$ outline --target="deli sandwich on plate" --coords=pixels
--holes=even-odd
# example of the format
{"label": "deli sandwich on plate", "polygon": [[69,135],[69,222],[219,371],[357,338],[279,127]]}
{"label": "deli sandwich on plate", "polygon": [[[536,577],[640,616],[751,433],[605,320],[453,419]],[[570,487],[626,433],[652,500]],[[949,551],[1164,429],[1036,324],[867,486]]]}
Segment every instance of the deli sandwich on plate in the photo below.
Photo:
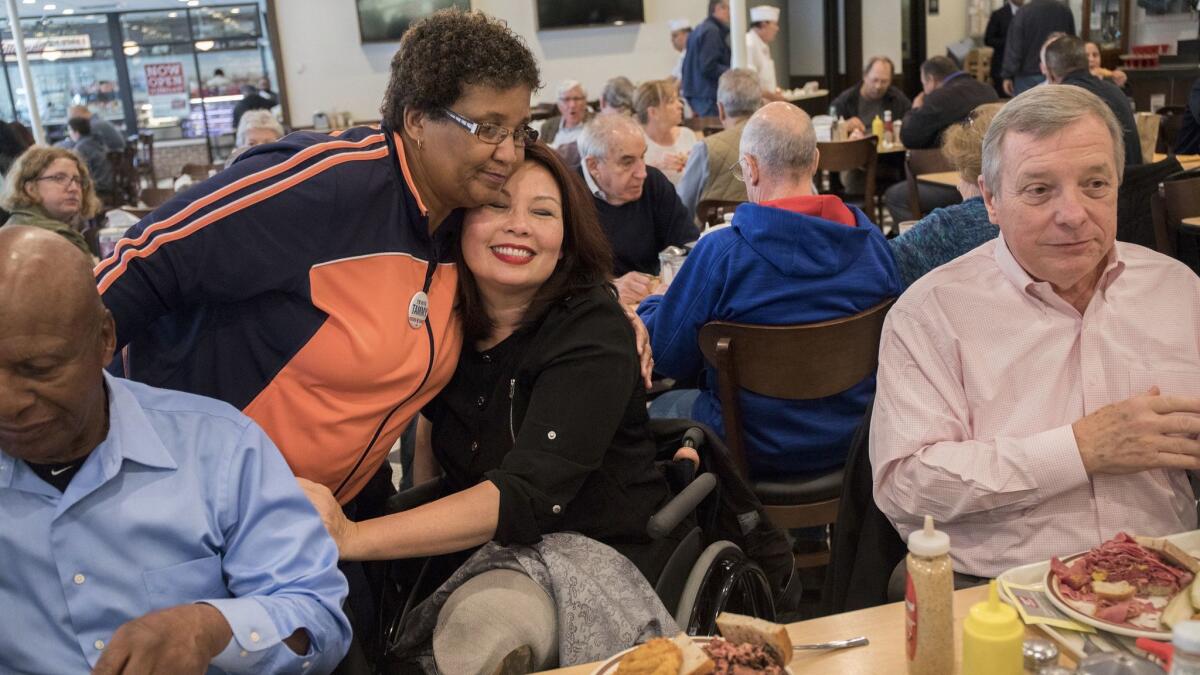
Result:
{"label": "deli sandwich on plate", "polygon": [[[620,675],[783,675],[793,655],[792,644],[784,626],[759,619],[723,612],[717,618],[716,623],[722,637],[694,638],[681,634],[673,638],[656,638],[632,650],[619,659],[615,673]],[[607,668],[601,668],[600,673],[608,673]]]}
{"label": "deli sandwich on plate", "polygon": [[1088,551],[1065,559],[1051,558],[1050,565],[1051,589],[1072,609],[1099,622],[1146,631],[1164,632],[1180,621],[1192,619],[1200,607],[1200,585],[1193,583],[1200,570],[1200,561],[1164,538],[1136,537],[1120,533],[1115,537]]}

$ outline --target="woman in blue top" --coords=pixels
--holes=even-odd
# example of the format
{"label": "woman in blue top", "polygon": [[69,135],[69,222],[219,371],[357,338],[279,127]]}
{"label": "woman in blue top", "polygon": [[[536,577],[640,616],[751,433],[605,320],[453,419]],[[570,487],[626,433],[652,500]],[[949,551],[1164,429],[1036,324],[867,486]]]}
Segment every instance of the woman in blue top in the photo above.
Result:
{"label": "woman in blue top", "polygon": [[999,232],[998,227],[989,221],[978,184],[982,168],[982,150],[983,140],[992,119],[1004,104],[989,103],[977,107],[963,124],[950,127],[943,136],[942,151],[959,175],[958,189],[964,201],[959,204],[934,210],[919,221],[909,231],[889,241],[905,288],[934,268],[946,263],[996,237]]}

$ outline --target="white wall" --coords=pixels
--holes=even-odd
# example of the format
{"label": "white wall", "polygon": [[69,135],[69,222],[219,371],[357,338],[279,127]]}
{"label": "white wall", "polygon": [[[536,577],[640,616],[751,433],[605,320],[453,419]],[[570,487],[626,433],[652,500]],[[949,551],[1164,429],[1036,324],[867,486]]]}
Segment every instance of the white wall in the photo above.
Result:
{"label": "white wall", "polygon": [[[901,3],[893,0],[881,2],[873,0],[867,0],[863,3],[862,22],[862,60],[864,64],[872,56],[880,55],[889,57],[896,64],[897,72],[902,72],[903,51],[901,30],[902,22],[902,14]],[[947,0],[942,0],[942,5],[946,4]]]}
{"label": "white wall", "polygon": [[[399,43],[360,44],[354,1],[346,0],[286,0],[277,3],[280,46],[293,124],[307,124],[315,110],[349,111],[355,119],[378,119],[380,103],[387,83],[390,61]],[[546,87],[535,96],[535,100],[553,101],[556,83],[567,78],[581,79],[592,98],[598,96],[606,79],[623,74],[636,81],[668,76],[678,56],[669,43],[668,20],[685,17],[697,24],[704,16],[707,4],[702,0],[650,0],[645,3],[645,24],[536,32],[536,19],[533,0],[474,0],[473,7],[506,20],[528,43],[537,58]],[[787,64],[783,59],[776,59],[780,70]]]}
{"label": "white wall", "polygon": [[939,55],[946,55],[946,46],[960,41],[968,36],[969,28],[968,8],[966,0],[940,0],[938,4],[940,10],[938,15],[929,15],[927,9],[926,24],[926,58]]}
{"label": "white wall", "polygon": [[1181,39],[1193,39],[1197,37],[1200,23],[1195,12],[1155,15],[1147,14],[1143,8],[1135,6],[1133,10],[1131,29],[1131,44],[1169,44],[1172,54],[1176,49],[1176,42]]}

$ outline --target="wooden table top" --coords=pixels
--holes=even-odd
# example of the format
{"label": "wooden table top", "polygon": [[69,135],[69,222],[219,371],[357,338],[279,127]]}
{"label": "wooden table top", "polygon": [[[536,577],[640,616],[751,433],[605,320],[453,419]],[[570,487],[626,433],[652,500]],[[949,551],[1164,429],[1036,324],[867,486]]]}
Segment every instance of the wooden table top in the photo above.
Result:
{"label": "wooden table top", "polygon": [[[1191,169],[1200,166],[1200,155],[1177,155],[1175,156],[1184,169]],[[1158,153],[1154,153],[1153,158],[1155,162],[1161,161],[1167,157],[1167,154]]]}
{"label": "wooden table top", "polygon": [[[864,636],[871,641],[867,646],[835,651],[809,652],[797,652],[789,667],[795,675],[811,675],[835,673],[839,675],[877,675],[881,673],[905,673],[905,619],[903,602],[886,605],[789,624],[787,628],[793,643],[815,643]],[[955,591],[953,603],[956,669],[961,666],[961,638],[962,624],[971,606],[987,599],[987,586]],[[600,664],[596,663],[550,671],[557,675],[590,675]],[[1045,638],[1036,628],[1028,628],[1029,636]],[[1063,658],[1063,664],[1070,664],[1069,659]]]}
{"label": "wooden table top", "polygon": [[947,171],[934,173],[918,175],[917,180],[924,182],[953,187],[957,187],[959,183],[960,178],[957,171]]}
{"label": "wooden table top", "polygon": [[1200,217],[1192,217],[1190,218],[1185,218],[1181,220],[1182,225],[1195,228],[1200,229]]}

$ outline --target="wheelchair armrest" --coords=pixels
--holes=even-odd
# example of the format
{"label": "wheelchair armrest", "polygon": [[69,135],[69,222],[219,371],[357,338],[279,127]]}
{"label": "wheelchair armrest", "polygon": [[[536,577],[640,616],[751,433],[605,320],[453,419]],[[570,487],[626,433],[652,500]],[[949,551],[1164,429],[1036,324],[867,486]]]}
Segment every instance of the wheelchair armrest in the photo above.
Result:
{"label": "wheelchair armrest", "polygon": [[437,478],[417,485],[389,497],[387,501],[387,509],[390,514],[411,509],[426,503],[431,502],[445,495],[446,484],[443,475]]}
{"label": "wheelchair armrest", "polygon": [[688,514],[692,513],[705,498],[712,492],[716,485],[716,477],[711,473],[704,473],[697,477],[650,518],[647,527],[647,533],[654,540],[660,539],[671,533]]}

